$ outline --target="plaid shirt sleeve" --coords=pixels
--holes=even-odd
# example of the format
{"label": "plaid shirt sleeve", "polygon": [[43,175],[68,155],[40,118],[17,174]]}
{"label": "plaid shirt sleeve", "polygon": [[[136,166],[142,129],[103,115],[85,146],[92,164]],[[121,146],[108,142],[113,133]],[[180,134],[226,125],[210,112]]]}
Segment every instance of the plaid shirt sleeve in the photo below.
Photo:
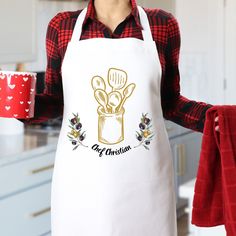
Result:
{"label": "plaid shirt sleeve", "polygon": [[161,83],[161,91],[162,101],[163,115],[165,119],[170,120],[182,126],[199,132],[203,132],[206,110],[213,106],[213,105],[198,101],[190,100],[182,95],[180,93],[180,77],[178,63],[179,65],[179,57],[181,41],[180,35],[180,31],[178,23],[175,17],[169,12],[169,17],[167,25],[167,42],[165,54],[165,66]]}
{"label": "plaid shirt sleeve", "polygon": [[39,123],[61,116],[63,113],[63,97],[62,80],[60,68],[61,68],[61,59],[58,48],[58,32],[60,21],[60,12],[52,18],[48,25],[46,37],[47,66],[45,76],[45,82],[44,80],[45,86],[43,94],[36,94],[35,99],[35,112],[34,117],[26,119],[17,119],[25,123],[29,124],[34,123]]}

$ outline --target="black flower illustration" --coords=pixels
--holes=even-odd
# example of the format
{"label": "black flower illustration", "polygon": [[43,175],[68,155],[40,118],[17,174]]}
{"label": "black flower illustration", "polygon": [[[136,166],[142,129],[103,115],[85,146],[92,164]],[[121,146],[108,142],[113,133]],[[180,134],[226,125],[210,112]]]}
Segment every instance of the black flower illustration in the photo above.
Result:
{"label": "black flower illustration", "polygon": [[152,131],[151,130],[152,125],[151,122],[152,121],[148,116],[147,117],[148,113],[144,114],[142,112],[142,116],[140,120],[139,127],[139,131],[136,131],[136,138],[139,142],[140,143],[136,146],[134,148],[138,147],[142,145],[145,149],[149,150],[149,146],[154,135]]}
{"label": "black flower illustration", "polygon": [[80,117],[79,117],[77,112],[77,114],[71,113],[73,114],[73,118],[69,119],[69,124],[70,122],[69,128],[70,126],[71,130],[67,135],[68,136],[70,141],[74,147],[73,148],[74,151],[78,146],[89,147],[82,143],[86,137],[86,131],[82,131],[82,123],[80,121]]}

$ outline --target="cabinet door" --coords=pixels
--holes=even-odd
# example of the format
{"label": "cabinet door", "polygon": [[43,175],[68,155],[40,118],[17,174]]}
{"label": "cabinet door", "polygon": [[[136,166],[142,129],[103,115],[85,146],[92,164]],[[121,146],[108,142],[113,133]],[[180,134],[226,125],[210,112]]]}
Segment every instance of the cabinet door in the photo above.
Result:
{"label": "cabinet door", "polygon": [[176,148],[177,155],[177,159],[175,160],[176,164],[176,173],[178,178],[179,184],[182,184],[196,177],[198,166],[200,155],[201,146],[202,134],[200,133],[193,132],[193,133],[186,135],[182,136],[177,143]]}
{"label": "cabinet door", "polygon": [[1,0],[0,7],[0,36],[1,40],[0,47],[0,63],[3,64],[7,63],[24,62],[35,60],[36,42],[35,24],[36,20],[36,0]]}
{"label": "cabinet door", "polygon": [[54,165],[55,151],[47,153],[42,155],[34,156],[25,160],[19,161],[20,162],[10,164],[0,168],[0,199],[19,191],[29,188],[46,181],[51,180]]}
{"label": "cabinet door", "polygon": [[179,193],[178,189],[180,185],[196,177],[198,166],[200,154],[201,147],[202,133],[196,132],[191,132],[191,133],[177,137],[171,140],[170,141],[173,154],[174,161],[175,175],[176,194],[177,208],[179,208],[187,203],[185,200],[179,198]]}
{"label": "cabinet door", "polygon": [[5,236],[37,236],[42,235],[50,231],[50,201],[51,183],[48,183],[21,193],[15,195],[0,201],[0,235]]}

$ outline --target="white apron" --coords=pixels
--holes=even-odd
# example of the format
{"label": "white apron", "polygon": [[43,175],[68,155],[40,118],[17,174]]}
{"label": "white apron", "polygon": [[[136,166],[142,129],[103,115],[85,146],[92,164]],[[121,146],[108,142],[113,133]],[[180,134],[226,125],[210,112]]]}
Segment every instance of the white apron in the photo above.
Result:
{"label": "white apron", "polygon": [[71,41],[68,45],[62,66],[62,73],[64,104],[63,119],[56,152],[55,166],[53,174],[51,198],[51,210],[52,236],[177,236],[176,223],[176,209],[172,155],[162,113],[160,93],[161,67],[156,46],[153,40],[147,16],[142,7],[138,6],[141,23],[144,29],[142,32],[144,40],[133,38],[95,38],[84,40],[80,40],[82,24],[86,13],[87,7],[83,9],[76,22]]}

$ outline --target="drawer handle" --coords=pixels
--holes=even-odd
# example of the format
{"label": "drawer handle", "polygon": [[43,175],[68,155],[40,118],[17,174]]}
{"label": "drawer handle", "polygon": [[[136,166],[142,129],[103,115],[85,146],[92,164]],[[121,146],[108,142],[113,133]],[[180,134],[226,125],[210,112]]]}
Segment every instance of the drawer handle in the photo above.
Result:
{"label": "drawer handle", "polygon": [[30,171],[30,174],[35,174],[48,170],[53,168],[54,166],[54,164],[53,164],[46,166],[36,169]]}
{"label": "drawer handle", "polygon": [[182,176],[185,175],[186,169],[186,156],[185,145],[183,144],[179,144],[177,148],[178,148],[178,170],[177,174],[178,176]]}
{"label": "drawer handle", "polygon": [[52,208],[48,207],[46,208],[41,210],[33,213],[29,215],[32,217],[35,218],[41,215],[48,213],[51,209]]}

